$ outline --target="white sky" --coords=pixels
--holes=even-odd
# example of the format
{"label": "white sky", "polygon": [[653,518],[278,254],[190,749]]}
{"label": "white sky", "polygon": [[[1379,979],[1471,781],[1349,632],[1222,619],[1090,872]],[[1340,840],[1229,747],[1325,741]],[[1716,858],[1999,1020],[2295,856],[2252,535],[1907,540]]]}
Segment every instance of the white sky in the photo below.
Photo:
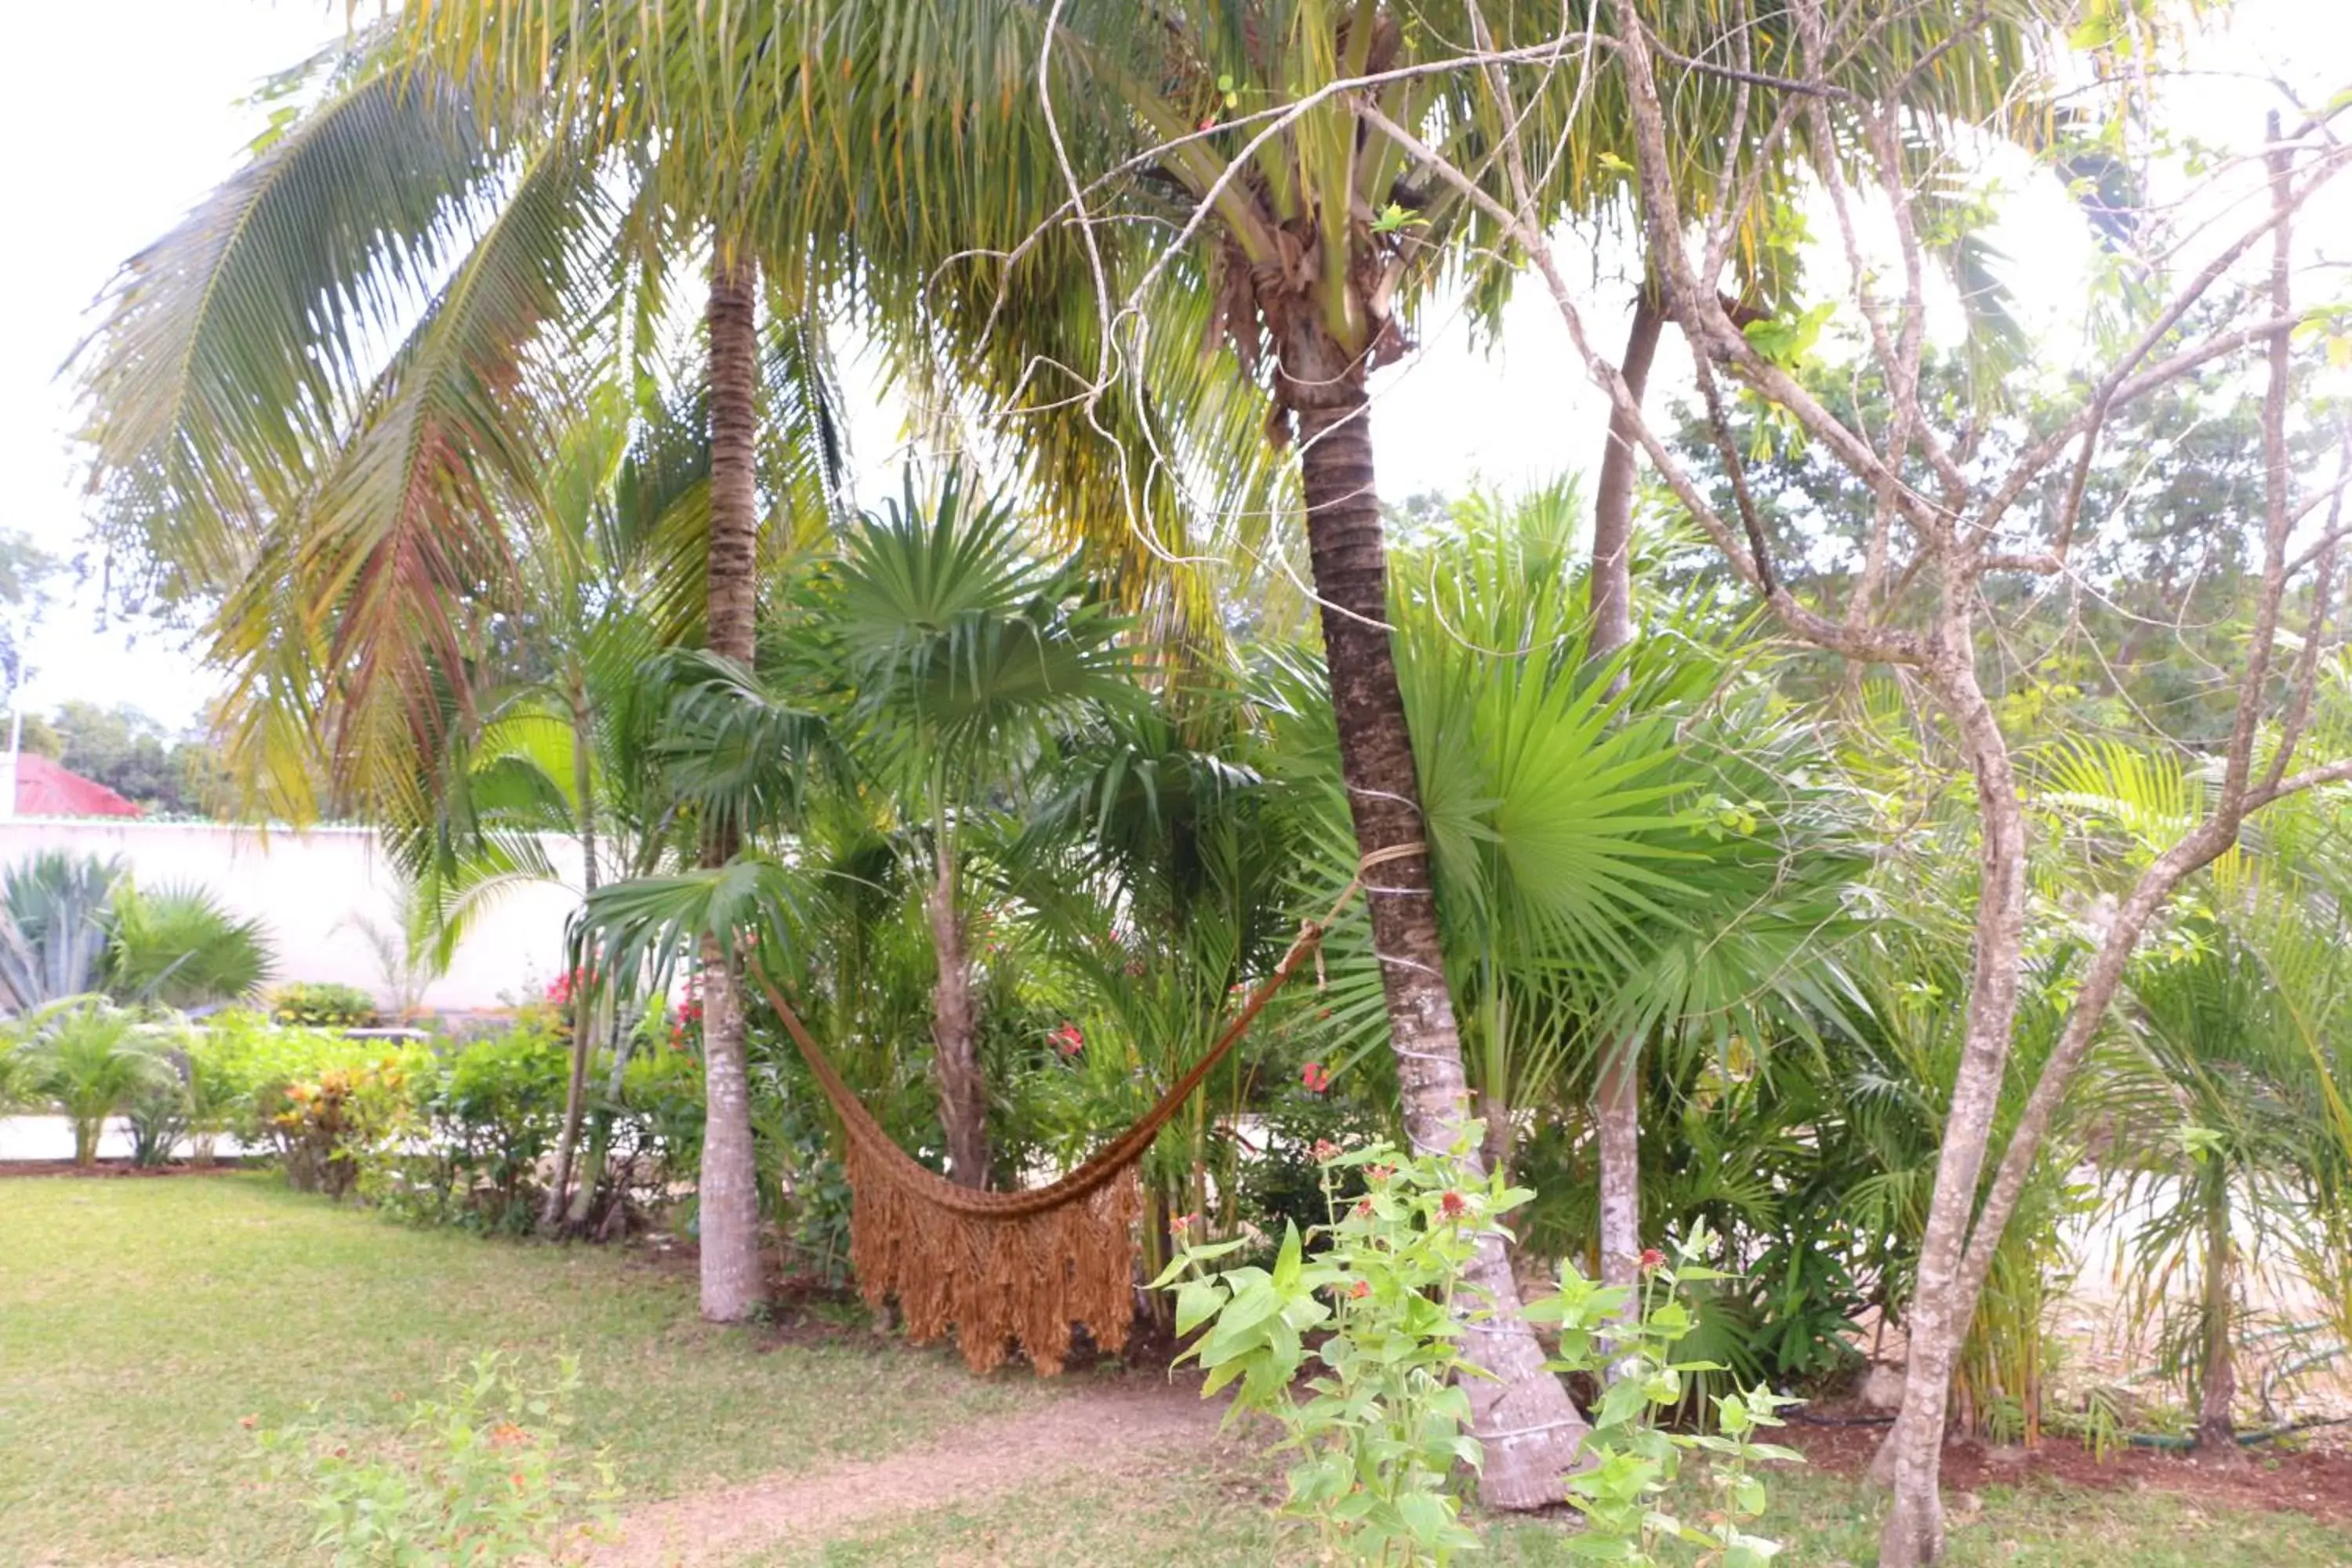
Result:
{"label": "white sky", "polygon": [[[56,374],[88,328],[87,309],[120,261],[163,232],[234,166],[259,116],[237,104],[262,79],[341,33],[342,0],[30,0],[15,7],[9,65],[0,87],[0,146],[11,149],[16,237],[0,253],[0,465],[9,500],[0,521],[62,556],[79,551],[83,510],[69,438],[71,390]],[[1590,466],[1599,450],[1601,405],[1570,351],[1564,328],[1537,288],[1523,287],[1510,311],[1507,353],[1474,356],[1458,328],[1433,318],[1423,352],[1381,376],[1375,416],[1385,496],[1463,489],[1478,479],[1507,488]],[[41,712],[68,699],[131,703],[174,726],[194,720],[214,684],[170,634],[100,618],[94,583],[54,608],[33,641],[24,706]],[[2219,69],[2273,67],[2316,103],[2352,77],[2352,6],[2344,0],[2241,0],[2233,37],[2213,41],[2203,58]],[[2063,331],[2069,279],[2086,252],[2079,226],[2050,186],[1994,236],[2017,264],[2014,280],[2032,318]],[[2269,95],[2242,79],[2215,79],[2181,105],[2201,133],[2243,145],[2257,137]],[[1622,318],[1602,315],[1590,323],[1603,344],[1622,341]],[[865,460],[888,444],[860,432]],[[1676,382],[1670,357],[1661,367],[1662,386]]]}

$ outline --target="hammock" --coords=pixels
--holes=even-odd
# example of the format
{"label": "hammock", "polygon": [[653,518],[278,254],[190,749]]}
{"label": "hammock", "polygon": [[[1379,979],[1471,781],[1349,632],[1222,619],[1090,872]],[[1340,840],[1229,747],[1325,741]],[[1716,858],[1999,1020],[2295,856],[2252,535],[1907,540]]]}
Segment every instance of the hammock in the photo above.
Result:
{"label": "hammock", "polygon": [[[967,1366],[984,1373],[1005,1361],[1017,1344],[1042,1375],[1057,1374],[1069,1355],[1076,1326],[1084,1325],[1101,1350],[1116,1354],[1126,1346],[1133,1317],[1134,1226],[1143,1207],[1136,1166],[1156,1136],[1238,1040],[1276,992],[1315,951],[1330,921],[1360,886],[1361,871],[1322,922],[1307,921],[1272,973],[1254,990],[1210,1048],[1120,1137],[1048,1186],[993,1193],[958,1185],[916,1162],[889,1138],[753,958],[749,969],[839,1116],[846,1134],[845,1171],[853,1197],[851,1258],[864,1299],[877,1310],[895,1296],[910,1342],[924,1343],[941,1338],[952,1323]],[[1365,858],[1365,866],[1400,855],[1387,850]],[[1418,843],[1397,850],[1418,855]]]}

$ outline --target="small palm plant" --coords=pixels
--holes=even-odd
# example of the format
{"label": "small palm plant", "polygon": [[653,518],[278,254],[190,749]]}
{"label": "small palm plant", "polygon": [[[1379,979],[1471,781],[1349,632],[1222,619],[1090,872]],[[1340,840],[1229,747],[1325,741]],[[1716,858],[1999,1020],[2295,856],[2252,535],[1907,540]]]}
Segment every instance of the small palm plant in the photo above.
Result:
{"label": "small palm plant", "polygon": [[27,1084],[34,1096],[67,1116],[72,1124],[76,1165],[92,1166],[105,1124],[142,1094],[165,1084],[177,1088],[177,1076],[153,1039],[142,1030],[135,1016],[95,996],[70,998],[32,1016]]}

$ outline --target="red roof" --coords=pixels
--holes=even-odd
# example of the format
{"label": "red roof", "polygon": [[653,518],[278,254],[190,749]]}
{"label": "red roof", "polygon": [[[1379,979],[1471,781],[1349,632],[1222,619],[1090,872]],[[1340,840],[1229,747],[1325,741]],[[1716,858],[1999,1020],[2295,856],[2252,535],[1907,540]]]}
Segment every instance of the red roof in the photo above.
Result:
{"label": "red roof", "polygon": [[142,809],[103,784],[74,773],[54,760],[34,752],[17,754],[15,810],[21,816],[138,816]]}

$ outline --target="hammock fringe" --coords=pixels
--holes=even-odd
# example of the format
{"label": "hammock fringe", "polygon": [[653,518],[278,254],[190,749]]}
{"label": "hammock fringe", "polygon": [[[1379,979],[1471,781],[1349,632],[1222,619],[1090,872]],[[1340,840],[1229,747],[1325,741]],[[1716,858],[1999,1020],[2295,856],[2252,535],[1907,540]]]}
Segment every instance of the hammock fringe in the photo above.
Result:
{"label": "hammock fringe", "polygon": [[1018,1350],[1045,1376],[1061,1372],[1081,1325],[1101,1350],[1116,1354],[1126,1347],[1134,1316],[1135,1231],[1143,1208],[1137,1166],[1156,1136],[1240,1038],[1273,995],[1316,950],[1332,916],[1306,923],[1275,970],[1256,987],[1212,1047],[1131,1127],[1078,1167],[1044,1188],[989,1193],[958,1185],[919,1163],[888,1137],[753,957],[748,967],[843,1122],[846,1146],[845,1167],[853,1194],[851,1255],[862,1296],[876,1310],[896,1300],[909,1340],[922,1344],[955,1332],[962,1357],[974,1373],[991,1372]]}

